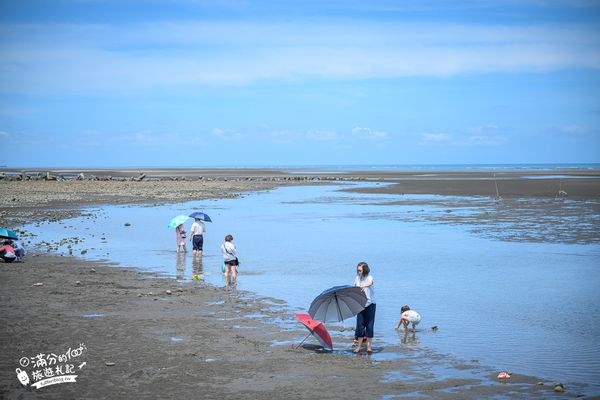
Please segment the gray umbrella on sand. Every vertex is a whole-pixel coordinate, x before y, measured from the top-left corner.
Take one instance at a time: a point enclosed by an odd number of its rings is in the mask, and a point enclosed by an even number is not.
[[[359,287],[346,285],[344,286],[337,286],[326,290],[316,297],[312,302],[309,309],[309,313],[312,318],[324,322],[341,322],[346,319],[354,316],[361,312],[365,307],[367,300],[366,295]]]

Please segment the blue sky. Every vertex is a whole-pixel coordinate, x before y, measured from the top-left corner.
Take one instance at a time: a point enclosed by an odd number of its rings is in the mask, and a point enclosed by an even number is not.
[[[340,164],[491,164],[514,163],[600,163],[600,1],[580,0],[396,0],[348,1],[224,0],[12,0],[0,2],[0,143],[0,164],[11,167],[266,166]]]

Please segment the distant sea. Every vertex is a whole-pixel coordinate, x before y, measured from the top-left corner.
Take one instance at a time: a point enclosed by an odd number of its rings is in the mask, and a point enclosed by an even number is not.
[[[273,169],[297,171],[297,170],[308,171],[340,172],[355,171],[410,171],[427,170],[460,171],[535,170],[545,170],[578,169],[591,170],[600,169],[600,163],[516,163],[512,164],[341,164],[337,165],[325,164],[300,164],[278,165],[273,164],[257,165],[234,165],[174,166],[139,166],[116,166],[67,166],[63,165],[49,166],[18,166],[0,165],[0,169],[25,169],[32,168],[41,169],[45,168],[50,169]]]
[[[260,168],[299,169],[312,170],[316,169],[336,171],[377,170],[393,171],[432,170],[444,170],[453,171],[457,170],[472,171],[512,170],[548,170],[571,169],[600,169],[600,163],[587,163],[585,164],[573,163],[567,164],[378,164],[354,165],[350,164],[346,165],[299,165],[277,166],[251,167],[240,167],[243,168]]]

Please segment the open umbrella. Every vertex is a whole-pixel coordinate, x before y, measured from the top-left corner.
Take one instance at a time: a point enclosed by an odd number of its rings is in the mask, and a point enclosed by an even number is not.
[[[308,329],[310,333],[297,347],[299,347],[306,339],[312,335],[318,340],[323,347],[333,351],[333,345],[332,340],[328,332],[322,322],[312,319],[309,314],[301,314],[297,313],[295,316],[297,320],[301,323]]]
[[[194,218],[198,218],[204,221],[208,222],[212,222],[211,218],[206,214],[202,212],[194,212],[190,214],[189,217]]]
[[[344,286],[337,286],[326,290],[314,299],[309,308],[309,313],[312,318],[325,322],[339,322],[356,315],[364,309],[367,302],[366,296],[359,287],[346,285]]]
[[[168,227],[169,229],[173,229],[178,226],[186,222],[190,217],[189,217],[185,215],[178,215],[170,220]]]
[[[18,240],[18,236],[12,231],[8,229],[0,227],[0,238],[14,240]]]

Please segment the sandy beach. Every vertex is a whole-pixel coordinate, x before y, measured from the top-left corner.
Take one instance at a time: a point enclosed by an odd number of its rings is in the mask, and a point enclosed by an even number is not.
[[[310,343],[298,349],[293,348],[306,334],[306,330],[294,321],[294,312],[278,299],[263,298],[248,292],[205,285],[202,281],[179,282],[129,268],[42,253],[30,248],[30,253],[23,263],[0,264],[2,330],[0,336],[1,353],[0,397],[10,399],[42,398],[51,399],[179,398],[183,396],[210,399],[325,398],[332,399],[361,397],[470,399],[491,398],[554,398],[553,382],[543,382],[540,378],[515,374],[507,382],[499,382],[495,372],[479,366],[477,362],[457,362],[451,356],[422,351],[417,354],[403,351],[399,346],[385,349],[401,355],[395,359],[375,361],[367,355],[352,355],[350,344],[333,353],[323,353]],[[495,186],[490,174],[437,172],[397,174],[355,172],[336,175],[311,174],[291,175],[285,171],[245,170],[235,171],[211,170],[97,171],[55,171],[50,176],[69,175],[67,179],[0,179],[0,226],[12,227],[25,221],[63,218],[77,214],[81,206],[96,204],[161,203],[238,196],[248,192],[292,184],[326,184],[328,179],[369,180],[394,183],[389,186],[370,189],[374,192],[494,196]],[[600,176],[597,171],[553,171],[551,175],[580,174],[587,178],[518,179],[523,172],[512,172],[497,178],[500,194],[505,197],[554,199],[560,186],[570,198],[593,199],[600,197]],[[73,366],[77,381],[38,388],[22,386],[17,378],[17,368],[32,371],[31,364],[39,353],[61,355],[71,349],[81,349],[74,358],[63,364]],[[443,377],[426,375],[418,367],[423,363],[442,366],[452,372]],[[597,232],[578,236],[579,241],[596,241]],[[560,397],[575,398],[581,394],[568,388]],[[287,330],[273,323],[276,318],[286,322]],[[102,175],[120,179],[101,180]],[[542,201],[538,207],[553,207]],[[29,359],[27,368],[20,362]],[[83,179],[73,179],[83,172]]]

